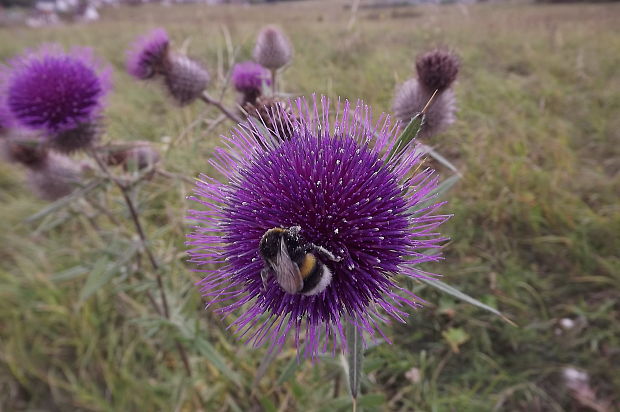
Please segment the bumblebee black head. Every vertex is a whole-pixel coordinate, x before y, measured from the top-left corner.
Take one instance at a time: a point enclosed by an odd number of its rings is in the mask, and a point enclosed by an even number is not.
[[[259,247],[259,251],[264,260],[273,261],[276,257],[280,250],[280,243],[283,239],[290,254],[297,258],[301,250],[298,250],[305,242],[300,235],[301,228],[298,226],[294,226],[289,228],[282,228],[278,227],[267,230],[260,240]]]
[[[270,261],[275,259],[280,248],[280,242],[286,232],[286,229],[280,228],[273,228],[266,231],[262,237],[259,244],[259,251],[261,255],[265,260]]]

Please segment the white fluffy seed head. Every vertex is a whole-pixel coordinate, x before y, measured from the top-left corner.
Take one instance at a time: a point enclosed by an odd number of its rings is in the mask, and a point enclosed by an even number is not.
[[[456,101],[454,93],[450,88],[436,95],[432,103],[426,112],[424,123],[418,135],[419,138],[429,138],[443,131],[456,120]],[[402,128],[406,127],[412,118],[423,109],[431,97],[432,94],[427,91],[424,87],[421,87],[417,79],[410,79],[401,85],[397,89],[393,103],[393,111],[395,116],[401,123]]]
[[[293,53],[293,49],[291,43],[281,30],[274,26],[267,26],[261,30],[257,38],[257,41],[254,49],[253,56],[256,62],[269,69],[274,70],[280,69],[291,61]]]

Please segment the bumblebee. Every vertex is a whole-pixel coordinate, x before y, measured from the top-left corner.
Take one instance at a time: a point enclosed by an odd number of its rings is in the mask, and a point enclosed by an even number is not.
[[[290,294],[300,294],[308,296],[319,294],[332,282],[332,274],[330,270],[321,259],[325,259],[337,262],[341,260],[326,249],[306,241],[300,234],[301,226],[294,226],[289,228],[273,228],[266,231],[259,242],[259,252],[266,265],[260,273],[265,287],[269,278],[274,275],[277,282],[283,290]]]

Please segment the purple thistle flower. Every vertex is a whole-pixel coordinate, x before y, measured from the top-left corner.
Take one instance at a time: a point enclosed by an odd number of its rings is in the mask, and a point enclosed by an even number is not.
[[[149,79],[163,72],[169,48],[169,38],[167,32],[161,28],[157,28],[150,32],[148,35],[138,38],[127,52],[126,67],[129,74],[138,79],[143,80]]]
[[[443,131],[456,120],[456,101],[454,93],[450,88],[436,95],[433,101],[427,110],[424,118],[424,122],[417,137],[422,139],[429,138]],[[394,98],[393,107],[394,116],[401,122],[402,127],[405,127],[415,115],[419,113],[425,106],[431,97],[434,91],[429,91],[429,89],[422,87],[417,79],[410,79],[398,87]]]
[[[264,67],[257,63],[250,61],[239,63],[233,67],[231,78],[235,89],[243,95],[243,105],[247,102],[255,102],[258,97],[262,95],[263,84],[270,85],[271,83],[269,72]]]
[[[373,338],[380,332],[380,324],[391,318],[404,322],[407,308],[421,307],[420,299],[397,284],[395,276],[400,274],[413,278],[432,276],[416,267],[419,263],[439,260],[439,256],[423,254],[423,250],[438,248],[444,240],[435,230],[448,217],[434,214],[440,205],[422,206],[439,180],[429,168],[413,174],[420,164],[420,156],[411,145],[402,153],[390,159],[388,155],[396,140],[389,118],[383,114],[375,126],[371,123],[369,108],[359,103],[352,112],[347,101],[342,109],[339,103],[334,120],[330,120],[329,103],[322,97],[321,106],[307,104],[305,99],[296,99],[294,117],[282,111],[271,115],[289,122],[292,136],[265,133],[263,127],[241,126],[235,130],[211,163],[226,178],[224,183],[202,174],[191,198],[202,206],[201,210],[190,210],[189,218],[197,222],[188,240],[190,261],[199,265],[206,277],[198,284],[210,305],[217,304],[216,312],[226,316],[242,308],[233,324],[238,334],[256,347],[268,340],[274,346],[282,346],[290,334],[298,348],[305,342],[305,357],[345,344],[343,322],[352,321]],[[270,228],[288,228],[300,225],[302,237],[342,258],[338,261],[320,259],[332,271],[332,280],[325,290],[315,295],[287,294],[272,277],[264,287],[260,272],[265,264],[259,254],[259,241]]]
[[[253,56],[256,61],[263,66],[271,70],[275,70],[279,69],[287,64],[291,61],[293,53],[293,49],[289,40],[279,28],[274,26],[265,26],[258,35],[256,44],[253,52]]]
[[[29,129],[43,131],[53,143],[56,138],[64,140],[62,145],[72,151],[93,143],[96,135],[79,135],[80,139],[68,142],[61,137],[66,133],[97,122],[104,103],[103,98],[110,89],[110,68],[101,69],[100,63],[95,60],[91,49],[74,49],[67,54],[59,46],[45,46],[35,52],[28,52],[12,61],[10,71],[5,74],[4,86],[7,94],[7,105],[18,124]]]

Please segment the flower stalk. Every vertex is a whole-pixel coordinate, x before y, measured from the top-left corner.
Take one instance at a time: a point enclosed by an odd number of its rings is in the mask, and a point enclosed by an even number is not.
[[[136,231],[138,235],[143,249],[155,273],[157,285],[159,291],[163,309],[163,315],[167,320],[171,320],[168,301],[161,274],[161,268],[148,244],[146,235],[140,220],[139,214],[126,186],[111,173],[104,162],[100,158],[95,149],[89,152],[101,170],[119,189],[128,209]],[[175,343],[176,348],[182,360],[187,376],[192,376],[192,372],[187,353],[181,342],[177,339]],[[152,295],[147,291],[148,298],[155,310],[162,315],[162,310],[160,309]]]
[[[226,116],[236,124],[242,123],[243,120],[219,101],[210,96],[205,90],[201,95],[200,99],[207,104],[213,105],[217,108]]]

